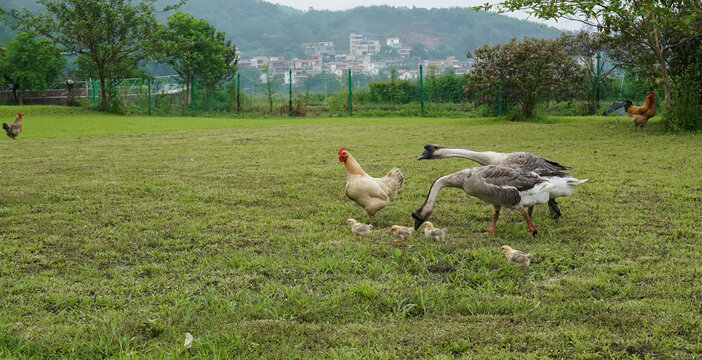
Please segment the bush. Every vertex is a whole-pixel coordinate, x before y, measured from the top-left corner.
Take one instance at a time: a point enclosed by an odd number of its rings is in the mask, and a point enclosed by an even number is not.
[[[676,132],[685,131],[702,130],[702,101],[702,88],[699,82],[695,81],[692,77],[683,75],[675,79],[672,88],[671,100],[672,106],[670,110],[665,113],[664,117],[665,127],[667,131],[672,131]]]
[[[530,118],[537,103],[554,96],[556,101],[571,99],[584,93],[586,73],[562,47],[562,41],[525,38],[523,42],[518,42],[513,38],[509,43],[491,46],[486,45],[482,48],[476,49],[475,54],[468,54],[469,58],[474,56],[475,60],[468,83],[467,91],[475,97],[476,104],[485,104],[495,107],[499,100],[499,94],[501,90],[504,104],[518,106],[522,112],[517,118]]]

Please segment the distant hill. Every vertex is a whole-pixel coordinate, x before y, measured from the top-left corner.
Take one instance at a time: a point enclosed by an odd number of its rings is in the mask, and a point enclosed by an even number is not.
[[[225,32],[237,45],[245,57],[259,55],[283,55],[287,57],[300,57],[304,56],[302,42],[334,41],[336,52],[342,53],[348,51],[350,33],[362,34],[382,41],[388,37],[399,37],[406,46],[410,47],[417,44],[423,44],[431,57],[444,57],[450,55],[464,57],[466,52],[486,44],[504,43],[513,37],[555,38],[561,34],[560,30],[536,23],[484,12],[469,12],[466,8],[432,9],[381,6],[361,7],[344,11],[303,11],[258,0],[192,0],[181,9],[196,17],[205,19],[219,30]],[[36,8],[35,0],[4,0],[9,2],[8,7],[21,7]],[[7,41],[7,29],[0,28],[0,41]],[[165,13],[160,20],[166,22]],[[165,3],[173,3],[174,1],[161,0]]]
[[[337,52],[348,52],[350,33],[362,34],[383,41],[388,37],[398,37],[409,47],[421,42],[433,55],[443,57],[447,55],[465,56],[466,52],[486,44],[504,43],[513,37],[555,38],[561,34],[561,30],[531,22],[485,12],[469,12],[466,8],[433,9],[380,6],[360,7],[344,11],[323,11],[313,10],[304,12],[258,0],[199,0],[185,5],[183,10],[199,18],[204,18],[219,30],[227,33],[242,51],[244,56],[267,55],[303,56],[301,42],[334,41]]]

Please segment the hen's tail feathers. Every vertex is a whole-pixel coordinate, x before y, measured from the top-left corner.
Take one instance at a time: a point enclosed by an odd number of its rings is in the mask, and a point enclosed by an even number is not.
[[[394,179],[396,185],[391,187],[393,188],[390,198],[392,198],[398,193],[402,186],[404,181],[404,176],[400,168],[395,167],[388,172],[387,176],[390,178]]]
[[[2,127],[4,128],[2,129],[9,130],[9,125],[7,123],[3,123]]]

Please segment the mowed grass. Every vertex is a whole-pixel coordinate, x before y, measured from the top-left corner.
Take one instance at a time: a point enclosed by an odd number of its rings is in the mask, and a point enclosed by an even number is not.
[[[702,354],[702,224],[702,135],[665,135],[659,122],[650,122],[647,137],[632,134],[627,119],[607,118],[573,118],[548,124],[498,122],[491,119],[241,119],[121,117],[60,108],[0,107],[3,121],[11,121],[15,112],[25,109],[24,131],[16,141],[0,140],[0,356],[7,358],[457,358],[700,358]],[[394,243],[387,229],[393,224],[412,225],[411,210],[421,205],[434,178],[477,164],[464,159],[416,161],[425,142],[504,152],[529,151],[573,166],[572,175],[591,180],[560,201],[563,218],[553,221],[544,206],[534,210],[539,236],[531,239],[519,213],[503,210],[495,235],[486,234],[493,208],[455,188],[442,191],[431,222],[449,229],[445,242],[428,241],[420,231],[405,243]],[[370,175],[381,176],[394,165],[402,168],[406,183],[392,205],[378,213],[374,230],[368,238],[353,238],[345,219],[368,220],[364,211],[344,195],[345,173],[335,154],[345,145]],[[507,265],[499,247],[504,244],[536,254],[531,267],[524,270]],[[186,331],[194,335],[192,354],[183,348]]]

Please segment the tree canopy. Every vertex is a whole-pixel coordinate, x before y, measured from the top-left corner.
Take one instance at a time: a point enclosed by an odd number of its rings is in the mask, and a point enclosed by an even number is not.
[[[555,1],[525,0],[504,0],[496,5],[487,4],[473,8],[477,10],[496,9],[500,12],[528,9],[534,16],[544,19],[557,19],[561,18],[578,21],[591,26],[609,36],[612,46],[626,48],[629,54],[621,60],[628,62],[630,66],[642,67],[648,69],[646,75],[662,79],[665,95],[664,106],[670,110],[671,84],[671,77],[669,73],[669,62],[690,43],[702,37],[702,3],[697,0],[580,0]],[[700,60],[689,58],[689,63]]]
[[[17,21],[18,30],[32,32],[49,38],[61,45],[69,52],[89,57],[94,62],[101,86],[101,108],[108,108],[113,95],[113,89],[125,76],[135,70],[141,61],[151,57],[156,49],[153,45],[153,38],[158,28],[158,23],[155,16],[154,0],[142,0],[133,4],[131,0],[37,0],[46,7],[46,14],[36,15],[27,10],[13,10],[12,15]]]
[[[47,39],[36,40],[34,35],[29,33],[21,33],[8,43],[7,47],[0,56],[0,74],[13,85],[13,93],[17,103],[22,105],[22,97],[21,90],[30,89],[41,92],[45,91],[53,81],[59,78],[66,61],[52,42]]]
[[[519,105],[518,119],[531,118],[534,107],[540,99],[551,98],[558,100],[570,100],[581,94],[585,89],[585,73],[581,68],[564,49],[563,40],[530,39],[526,37],[522,42],[512,39],[509,43],[492,46],[486,45],[474,52],[475,63],[469,78],[469,90],[475,97],[476,104],[494,105],[498,103],[501,89],[504,103]]]
[[[232,45],[231,40],[227,40],[224,33],[218,31],[205,20],[195,18],[189,14],[181,12],[177,12],[168,17],[168,25],[161,30],[161,44],[159,58],[173,67],[175,71],[179,74],[186,84],[186,98],[189,93],[190,83],[195,80],[202,84],[206,89],[213,90],[218,84],[234,74],[237,62],[236,47]]]

